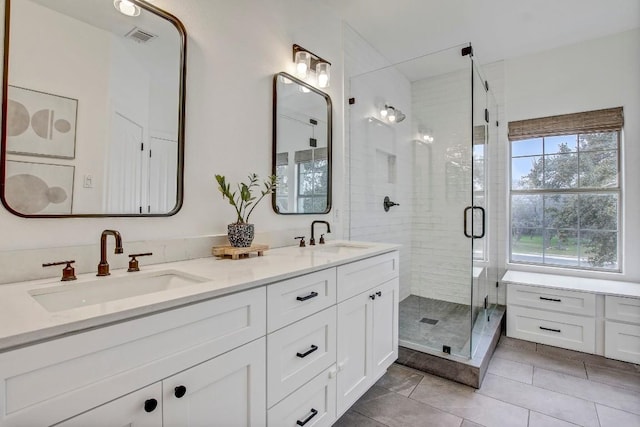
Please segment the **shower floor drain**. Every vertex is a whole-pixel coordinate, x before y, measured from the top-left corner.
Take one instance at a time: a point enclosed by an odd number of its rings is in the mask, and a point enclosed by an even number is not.
[[[419,321],[422,323],[426,323],[432,325],[434,325],[438,323],[438,320],[434,319],[427,318],[423,318]]]

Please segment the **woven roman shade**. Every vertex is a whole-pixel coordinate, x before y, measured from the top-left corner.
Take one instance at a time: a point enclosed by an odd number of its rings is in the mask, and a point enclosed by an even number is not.
[[[554,116],[532,119],[509,122],[508,127],[508,137],[510,141],[542,137],[556,135],[618,130],[622,128],[624,120],[623,117],[623,107],[618,107],[606,109]]]

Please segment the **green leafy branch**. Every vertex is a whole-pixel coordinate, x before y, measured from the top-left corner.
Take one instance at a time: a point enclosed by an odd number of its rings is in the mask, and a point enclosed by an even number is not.
[[[274,175],[269,176],[263,183],[264,189],[261,189],[259,198],[253,195],[253,191],[260,187],[258,175],[254,173],[248,175],[249,183],[241,182],[237,185],[237,189],[232,192],[230,184],[226,182],[225,176],[219,175],[214,175],[218,185],[218,189],[221,193],[223,198],[228,200],[229,204],[233,206],[237,215],[236,223],[248,223],[250,215],[258,204],[266,195],[271,194],[277,189],[277,177]]]

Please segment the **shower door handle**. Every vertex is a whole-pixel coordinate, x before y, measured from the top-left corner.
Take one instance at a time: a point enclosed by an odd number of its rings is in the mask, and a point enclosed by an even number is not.
[[[474,206],[473,209],[476,210],[474,209],[480,210],[482,217],[481,215],[482,221],[482,231],[480,235],[473,235],[474,238],[483,238],[485,235],[485,209],[482,207],[478,206]]]
[[[468,211],[473,209],[473,207],[471,206],[469,206],[464,209],[463,217],[464,229],[464,234],[467,238],[471,238],[473,237],[472,235],[468,233],[468,225],[467,227],[468,220],[467,222],[468,215]]]
[[[479,206],[469,206],[464,209],[463,217],[464,227],[464,235],[468,238],[483,238],[485,235],[485,209]],[[480,235],[473,234],[469,234],[468,227],[468,213],[471,209],[472,213],[474,210],[478,210],[481,212],[482,224],[482,231]],[[473,213],[471,219],[473,222]]]

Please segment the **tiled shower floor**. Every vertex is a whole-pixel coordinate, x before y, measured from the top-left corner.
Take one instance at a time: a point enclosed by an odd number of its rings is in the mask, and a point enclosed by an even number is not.
[[[469,354],[468,345],[470,333],[471,306],[411,295],[400,302],[399,319],[399,340],[426,346],[441,352],[443,345],[451,346],[452,354]],[[438,322],[433,324],[434,320]]]

